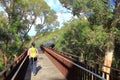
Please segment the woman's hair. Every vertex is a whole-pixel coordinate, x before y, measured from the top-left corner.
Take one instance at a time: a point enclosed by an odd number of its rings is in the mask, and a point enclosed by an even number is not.
[[[33,41],[31,45],[34,47],[35,47],[35,43]]]

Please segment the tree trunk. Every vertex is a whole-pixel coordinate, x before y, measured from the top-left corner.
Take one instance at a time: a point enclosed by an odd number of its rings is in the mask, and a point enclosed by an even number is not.
[[[108,49],[105,54],[104,65],[103,67],[103,71],[109,74],[110,74],[110,68],[112,64],[113,55],[114,51],[114,49],[109,49],[111,50]],[[109,75],[107,75],[107,79],[105,80],[109,80]],[[104,73],[103,76],[104,78]],[[107,66],[107,67],[106,68],[106,66]]]
[[[7,68],[7,65],[8,59],[5,52],[3,52],[3,62],[4,68]]]

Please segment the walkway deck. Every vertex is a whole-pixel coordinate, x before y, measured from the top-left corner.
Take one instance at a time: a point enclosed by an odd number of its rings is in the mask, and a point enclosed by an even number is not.
[[[33,75],[30,69],[30,66],[28,66],[27,72],[25,76],[25,79],[23,80],[67,80],[65,78],[62,74],[53,63],[49,60],[47,56],[40,51],[39,50],[39,54],[40,52],[37,64],[37,69],[38,71],[36,76]]]

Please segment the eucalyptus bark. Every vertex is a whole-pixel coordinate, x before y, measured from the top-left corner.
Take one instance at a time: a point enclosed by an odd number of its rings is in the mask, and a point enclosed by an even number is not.
[[[114,31],[111,31],[109,32],[110,36],[109,34],[110,43],[113,43],[108,45],[110,46],[107,46],[107,50],[106,48],[104,63],[103,70],[105,73],[108,73],[106,79],[107,80],[109,80],[109,77],[111,69],[113,58],[114,54],[115,42],[115,36],[113,32]],[[103,74],[103,76],[104,76],[104,75]]]

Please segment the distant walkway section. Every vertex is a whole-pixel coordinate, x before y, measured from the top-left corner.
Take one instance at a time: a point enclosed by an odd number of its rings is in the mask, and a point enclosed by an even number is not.
[[[25,76],[25,79],[23,80],[66,80],[62,73],[58,70],[56,66],[50,61],[46,55],[42,53],[43,52],[39,50],[39,54],[40,52],[39,57],[37,63],[37,71],[38,71],[36,76],[35,76],[31,73],[30,66],[29,64],[27,71],[27,72]]]

